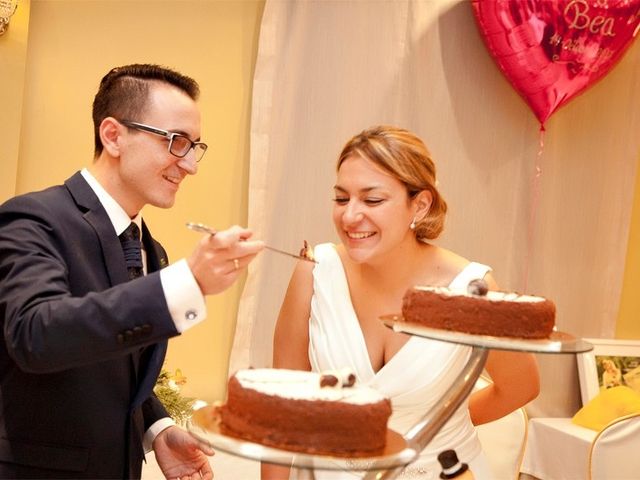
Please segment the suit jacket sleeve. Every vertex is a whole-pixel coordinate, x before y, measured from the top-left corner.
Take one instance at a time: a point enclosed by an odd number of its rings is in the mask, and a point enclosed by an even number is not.
[[[80,207],[64,185],[37,193],[14,198],[0,207],[0,317],[9,354],[23,371],[38,373],[54,372],[113,358],[165,340],[178,334],[167,307],[158,271],[129,282],[119,241],[105,212],[95,198],[94,205]]]

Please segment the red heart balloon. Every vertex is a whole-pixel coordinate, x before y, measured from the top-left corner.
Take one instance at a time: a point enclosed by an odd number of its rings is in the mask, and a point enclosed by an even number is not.
[[[559,108],[607,74],[634,40],[640,25],[640,0],[472,0],[472,6],[483,38],[491,54],[506,77],[528,104],[542,125]]]

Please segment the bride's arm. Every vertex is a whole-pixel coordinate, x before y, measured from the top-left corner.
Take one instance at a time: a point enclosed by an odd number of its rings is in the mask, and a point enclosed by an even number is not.
[[[486,365],[486,369],[490,376],[493,383],[483,389],[471,394],[469,401],[469,410],[473,424],[478,425],[498,419],[523,406],[537,397],[539,390],[539,377],[537,363],[534,355],[527,353],[492,350],[489,354]]]
[[[490,350],[485,367],[493,383],[483,389],[471,394],[469,401],[469,408],[472,421],[476,426],[498,419],[523,406],[538,396],[540,387],[538,367],[536,358],[533,354],[518,352]],[[498,286],[489,274],[485,279],[491,290],[497,290]]]
[[[305,261],[299,261],[293,273],[279,313],[274,333],[273,346],[273,367],[301,370],[312,370],[308,356],[309,336],[309,320],[313,290],[313,283],[312,272],[314,265]]]
[[[297,264],[293,273],[281,307],[275,330],[273,344],[273,367],[311,371],[311,366],[308,358],[309,330],[308,326],[313,285],[312,272],[313,266],[310,262],[302,261]],[[261,480],[288,480],[290,468],[272,464],[262,463],[261,468]]]

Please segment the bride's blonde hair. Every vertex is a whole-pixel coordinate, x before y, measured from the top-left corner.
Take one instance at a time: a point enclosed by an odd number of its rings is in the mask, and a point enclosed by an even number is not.
[[[447,204],[436,188],[436,172],[435,165],[425,144],[415,135],[407,130],[393,126],[381,125],[369,128],[356,135],[346,143],[339,157],[336,169],[339,170],[342,164],[348,157],[356,155],[371,161],[396,178],[405,185],[409,200],[425,189],[431,193],[433,198],[432,203],[426,216],[420,220],[416,222],[414,232],[417,239],[436,239],[443,230],[445,217],[447,210]]]

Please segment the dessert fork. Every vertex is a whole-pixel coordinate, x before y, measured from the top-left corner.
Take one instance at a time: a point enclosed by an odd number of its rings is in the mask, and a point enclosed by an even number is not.
[[[187,222],[186,227],[192,230],[203,233],[207,233],[213,236],[218,232],[214,229],[204,224],[200,223],[191,222]],[[293,253],[288,252],[266,245],[265,244],[264,248],[271,251],[284,255],[295,258],[307,261],[314,263],[318,263],[314,259],[301,255],[297,255]]]

